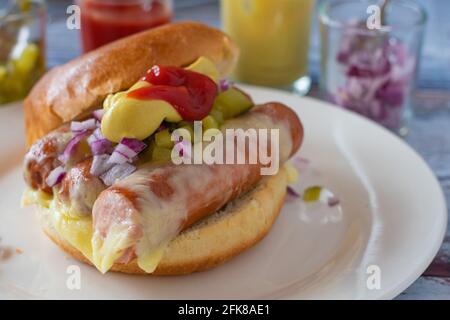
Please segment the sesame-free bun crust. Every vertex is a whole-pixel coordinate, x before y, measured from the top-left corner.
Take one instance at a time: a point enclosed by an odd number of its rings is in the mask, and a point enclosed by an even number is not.
[[[284,202],[288,180],[286,171],[283,167],[277,175],[263,178],[259,184],[251,191],[231,203],[224,209],[199,222],[183,232],[169,244],[162,260],[153,275],[181,275],[206,270],[225,262],[257,243],[269,232],[277,217]],[[43,223],[45,233],[63,250],[79,261],[91,264],[80,252],[60,237],[48,222]],[[146,273],[138,267],[136,259],[127,264],[115,264],[110,270],[130,274],[141,274],[146,275]],[[39,208],[40,220],[46,220],[49,213],[47,209]]]
[[[24,102],[26,135],[28,146],[41,137],[65,123],[85,115],[92,110],[101,106],[103,100],[109,94],[128,89],[144,75],[149,68],[155,64],[174,66],[187,66],[203,55],[211,60],[217,67],[222,77],[227,75],[235,65],[238,54],[238,49],[228,36],[218,30],[199,23],[191,22],[182,22],[163,26],[136,34],[107,45],[80,57],[64,65],[52,69],[36,84]]]

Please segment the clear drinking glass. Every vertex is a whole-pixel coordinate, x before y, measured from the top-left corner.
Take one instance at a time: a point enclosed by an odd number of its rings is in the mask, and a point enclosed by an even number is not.
[[[222,0],[221,5],[223,26],[225,30],[239,46],[241,51],[239,60],[233,76],[236,80],[247,83],[266,86],[285,88],[292,88],[300,93],[304,94],[309,90],[308,63],[308,56],[311,18],[315,0]]]
[[[413,0],[402,0],[388,1],[383,13],[382,7],[379,7],[381,15],[377,15],[375,5],[379,5],[381,1],[369,0],[329,0],[324,2],[319,10],[319,16],[321,27],[321,66],[320,87],[323,95],[337,105],[361,114],[402,135],[407,133],[406,123],[410,113],[412,94],[415,84],[419,61],[426,15],[424,9]],[[377,17],[382,25],[376,25]]]
[[[33,85],[45,71],[45,41],[46,19],[46,8],[43,0],[11,0],[3,2],[0,2],[0,104],[9,102],[21,99],[26,96]]]

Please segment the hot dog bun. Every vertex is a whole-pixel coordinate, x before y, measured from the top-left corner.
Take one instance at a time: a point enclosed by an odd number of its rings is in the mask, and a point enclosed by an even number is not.
[[[235,65],[238,54],[237,46],[233,43],[229,37],[220,31],[199,23],[191,22],[184,22],[164,26],[140,33],[112,43],[80,57],[64,65],[55,68],[50,71],[37,83],[24,102],[26,135],[28,146],[41,137],[65,123],[82,116],[101,105],[102,100],[109,94],[127,89],[133,85],[152,65],[157,64],[175,66],[183,66],[188,65],[203,55],[214,62],[222,76],[227,75]]]
[[[284,201],[288,180],[286,170],[282,167],[277,175],[267,177],[260,181],[258,185],[249,192],[231,203],[223,210],[212,215],[187,229],[171,242],[156,270],[152,275],[181,275],[209,269],[228,260],[254,245],[268,233],[276,220]],[[40,208],[39,212],[44,228],[45,233],[63,250],[77,260],[91,264],[81,253],[58,235],[48,222],[50,213],[48,209]],[[147,274],[137,266],[136,259],[127,264],[115,264],[111,270],[118,272],[133,274]]]

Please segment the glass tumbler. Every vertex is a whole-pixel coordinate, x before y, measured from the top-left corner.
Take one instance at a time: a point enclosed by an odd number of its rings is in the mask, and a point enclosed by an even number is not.
[[[46,20],[46,8],[43,0],[9,0],[4,2],[0,2],[0,104],[6,103],[22,99],[26,96],[33,85],[42,75],[45,71],[45,42]]]
[[[411,101],[416,79],[426,17],[424,9],[413,0],[404,0],[388,1],[383,9],[379,1],[361,0],[326,0],[319,9],[319,16],[321,27],[321,65],[320,86],[322,95],[337,105],[365,116],[402,135],[407,134],[407,120],[411,112]]]
[[[308,63],[308,55],[311,19],[315,1],[313,0],[221,0],[222,23],[225,31],[230,35],[240,48],[240,56],[237,66],[233,75],[236,80],[251,84],[289,89],[293,89],[299,93],[304,94],[309,90]]]

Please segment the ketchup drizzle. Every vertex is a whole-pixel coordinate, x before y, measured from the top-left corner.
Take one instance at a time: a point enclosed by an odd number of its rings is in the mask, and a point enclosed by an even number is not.
[[[153,86],[140,88],[129,92],[127,96],[131,98],[143,100],[162,100],[171,104],[177,111],[184,120],[189,121],[201,120],[209,114],[213,106],[214,101],[218,93],[218,88],[216,83],[208,77],[199,73],[175,67],[167,67],[155,65],[149,71],[141,80],[149,82]]]

